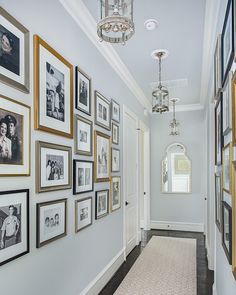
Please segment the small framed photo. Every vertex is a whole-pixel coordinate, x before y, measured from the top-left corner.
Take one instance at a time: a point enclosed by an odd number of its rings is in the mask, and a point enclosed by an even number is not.
[[[29,107],[21,103],[15,101],[5,96],[0,95],[0,176],[30,176],[30,128],[31,112]]]
[[[223,115],[222,117],[223,109],[222,98],[222,94],[220,94],[220,96],[216,104],[215,109],[215,165],[221,165],[222,163],[222,151],[224,143],[223,128]]]
[[[75,232],[78,232],[83,229],[91,225],[92,223],[92,197],[88,197],[80,200],[76,200],[75,203]]]
[[[36,244],[37,248],[39,248],[51,242],[66,236],[67,232],[67,199],[62,199],[58,200],[40,203],[37,204],[37,240]]]
[[[236,70],[232,78],[231,84],[232,90],[231,88],[232,96],[232,115],[232,137],[233,145],[236,145]]]
[[[94,169],[93,162],[89,161],[78,160],[74,160],[73,163],[73,194],[78,194],[88,192],[92,192],[94,183],[93,180],[93,173]]]
[[[119,126],[113,123],[112,124],[112,143],[118,145],[119,145]]]
[[[25,190],[3,191],[0,192],[0,227],[1,231],[0,242],[0,265],[7,263],[28,253],[29,253],[29,190],[27,189]]]
[[[38,193],[49,191],[53,191],[65,189],[70,189],[72,185],[71,182],[71,169],[72,155],[72,151],[71,147],[64,146],[55,144],[38,141],[36,144],[36,189]]]
[[[222,207],[222,244],[226,255],[230,265],[231,263],[232,265],[232,208],[224,201],[223,200]]]
[[[75,119],[76,125],[76,134],[75,147],[75,151],[76,153],[81,155],[92,156],[92,148],[93,128],[93,123],[90,121],[80,116],[76,115]]]
[[[95,219],[98,219],[103,217],[109,214],[109,190],[101,190],[96,192],[95,209]]]
[[[230,194],[231,192],[231,188],[232,170],[231,166],[232,160],[232,144],[230,143],[223,148],[223,162],[222,166],[223,174],[223,190]]]
[[[120,150],[113,148],[112,149],[112,161],[111,159],[112,164],[111,168],[112,172],[119,172],[120,170]]]
[[[222,55],[221,54],[221,41],[222,39],[221,34],[220,34],[217,39],[215,51],[214,58],[214,97],[217,98],[220,90],[221,90],[222,85],[222,81],[221,60]]]
[[[228,134],[232,129],[232,88],[231,84],[232,78],[232,72],[229,72],[229,73],[226,80],[224,88],[222,92],[223,110],[223,134],[224,136]]]
[[[77,109],[89,115],[91,115],[91,78],[84,72],[78,67],[77,66],[75,70],[76,84],[76,109]]]
[[[120,105],[114,100],[113,99],[111,103],[112,105],[112,120],[118,123],[120,123]]]
[[[0,81],[9,85],[15,88],[24,92],[29,93],[29,31],[6,11],[0,6]]]
[[[110,163],[111,155],[110,140],[110,136],[109,136],[98,131],[95,131],[94,150],[95,148],[95,163],[94,167],[95,175],[95,182],[105,182],[110,180]]]
[[[111,186],[110,203],[110,207],[111,211],[114,211],[120,208],[121,206],[121,177],[112,177],[111,182]]]
[[[216,173],[215,176],[215,222],[220,232],[221,232],[222,224],[222,199],[223,201],[222,194],[222,180],[221,173]]]
[[[110,130],[111,117],[110,116],[110,101],[97,91],[95,91],[95,124],[100,126],[108,130]]]
[[[35,129],[36,129],[52,133],[69,138],[73,138],[73,65],[66,60],[56,51],[38,36],[34,35],[34,52],[35,74]]]

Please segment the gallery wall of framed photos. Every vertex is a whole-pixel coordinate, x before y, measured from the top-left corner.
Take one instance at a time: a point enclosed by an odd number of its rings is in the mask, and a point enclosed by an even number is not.
[[[17,293],[29,292],[34,288],[33,283],[39,277],[46,281],[43,287],[35,290],[34,294],[53,294],[64,295],[67,291],[62,283],[67,279],[71,281],[70,273],[77,274],[71,285],[71,290],[77,290],[79,294],[91,282],[91,267],[94,279],[107,263],[107,256],[110,260],[123,248],[122,219],[122,105],[126,104],[144,122],[149,126],[148,118],[143,115],[143,108],[97,50],[67,13],[58,1],[35,1],[25,0],[20,3],[14,1],[2,0],[0,12],[0,39],[10,36],[15,47],[11,64],[8,56],[0,61],[0,117],[3,132],[4,146],[0,155],[0,226],[4,228],[3,223],[10,215],[14,217],[16,238],[6,242],[6,233],[0,248],[0,288],[7,288],[13,275],[23,281],[28,281],[27,286],[12,286],[12,292]],[[44,274],[39,270],[30,271],[26,264],[29,260],[36,265],[40,263],[44,265]],[[55,274],[57,285],[51,284],[49,279]],[[98,251],[102,257],[97,257]],[[63,254],[63,260],[58,259]],[[57,271],[63,268],[63,273]]]

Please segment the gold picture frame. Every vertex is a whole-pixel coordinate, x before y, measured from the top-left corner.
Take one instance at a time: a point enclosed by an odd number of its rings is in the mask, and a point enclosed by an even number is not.
[[[120,209],[121,207],[121,177],[119,176],[113,176],[112,178],[111,176],[110,187],[110,212],[113,212]],[[119,199],[118,204],[114,205],[113,204],[114,192],[113,181],[116,180],[119,182]]]
[[[34,83],[35,113],[35,120],[34,124],[36,129],[62,136],[70,138],[73,138],[73,65],[70,63],[55,50],[36,34],[34,37]],[[45,88],[45,92],[46,102],[41,102],[40,94],[41,71],[45,75],[46,79],[43,84]],[[44,68],[40,66],[40,56],[44,56],[45,61]],[[42,108],[42,103],[45,108],[47,113],[46,116],[40,109],[40,105]],[[55,62],[59,62],[60,71],[55,66]],[[49,78],[54,88],[50,87]],[[54,86],[57,81],[58,83],[57,87]],[[69,101],[69,109],[64,108],[68,106]],[[61,72],[61,68],[65,72]],[[63,79],[65,75],[67,79]],[[67,84],[68,88],[63,84]],[[67,73],[67,76],[64,74]]]
[[[224,191],[230,194],[231,194],[232,176],[232,169],[231,165],[232,161],[232,143],[230,142],[223,148],[222,155],[222,179],[223,179],[222,183],[222,187]],[[226,175],[226,171],[228,168],[228,175]],[[228,157],[228,159],[225,158]],[[227,183],[227,187],[226,184],[226,182]],[[228,156],[227,154],[228,152]],[[227,179],[227,182],[226,181]]]
[[[92,148],[93,146],[93,122],[89,120],[84,118],[84,117],[77,115],[75,115],[75,133],[76,131],[75,138],[75,153],[81,155],[88,156],[92,156],[93,152]],[[80,121],[85,124],[86,124],[90,126],[89,135],[86,135],[87,137],[89,136],[90,140],[89,151],[84,150],[81,148],[79,148],[79,144],[80,138],[79,139],[80,134],[78,134],[79,130],[79,123]]]
[[[236,145],[236,71],[235,71],[232,78],[232,84],[231,82],[232,92],[232,141],[233,145]]]
[[[234,275],[235,281],[236,279],[236,183],[235,179],[236,175],[236,162],[235,160],[232,164],[232,271]]]

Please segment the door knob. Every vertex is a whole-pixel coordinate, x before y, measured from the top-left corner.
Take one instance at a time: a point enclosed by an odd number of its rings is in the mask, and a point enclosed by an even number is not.
[[[126,206],[130,203],[126,201],[125,204]]]

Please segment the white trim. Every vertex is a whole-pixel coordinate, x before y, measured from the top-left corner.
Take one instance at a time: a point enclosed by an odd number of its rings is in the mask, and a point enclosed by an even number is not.
[[[213,289],[213,295],[217,295],[217,291],[215,283],[214,282]]]
[[[200,104],[187,104],[185,105],[176,105],[176,107],[175,111],[178,112],[190,111],[194,111],[203,110],[204,108],[204,106]],[[170,112],[173,112],[173,107],[171,105],[170,109]]]
[[[82,0],[60,0],[61,3],[67,11],[76,22],[79,26],[84,32],[90,40],[104,57],[110,65],[120,77],[137,99],[143,107],[151,111],[152,106],[150,101],[145,95],[143,91],[134,78],[112,45],[108,43],[104,42],[100,42],[97,33],[97,25],[95,20],[85,5]]]
[[[144,220],[140,220],[140,228],[143,229],[144,227]]]
[[[203,232],[204,230],[204,224],[202,223],[191,223],[177,222],[157,221],[153,221],[152,219],[151,224],[151,229],[155,229],[174,230],[186,231],[197,232]]]
[[[124,247],[104,268],[95,278],[94,280],[90,282],[86,288],[79,294],[81,295],[96,295],[101,291],[118,269],[124,261]]]

